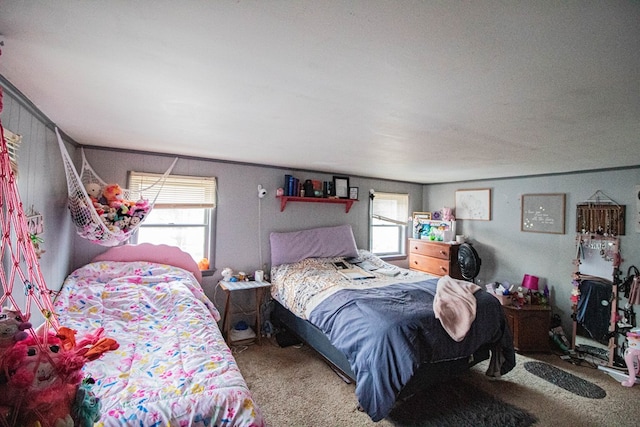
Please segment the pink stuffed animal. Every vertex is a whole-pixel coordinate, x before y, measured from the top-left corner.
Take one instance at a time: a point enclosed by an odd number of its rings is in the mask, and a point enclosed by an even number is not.
[[[102,195],[103,199],[101,199],[102,203],[103,204],[113,208],[118,208],[122,205],[123,201],[123,192],[121,188],[118,184],[111,184],[104,187]]]
[[[26,340],[20,341],[7,351],[2,362],[2,370],[7,380],[0,388],[0,405],[11,407],[18,413],[18,425],[31,426],[48,426],[72,424],[71,407],[78,386],[82,379],[82,369],[87,359],[73,351],[68,351],[63,348],[61,339],[50,333],[46,338],[29,336]]]
[[[6,307],[3,307],[0,313],[0,362],[5,352],[17,342],[26,339],[28,336],[27,329],[31,328],[31,323],[24,321],[19,311],[13,310]]]

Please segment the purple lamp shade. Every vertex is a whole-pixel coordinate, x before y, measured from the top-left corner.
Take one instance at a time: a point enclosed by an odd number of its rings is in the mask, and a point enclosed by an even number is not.
[[[525,274],[523,279],[522,284],[523,287],[528,289],[531,291],[538,291],[538,285],[539,277],[526,274]]]

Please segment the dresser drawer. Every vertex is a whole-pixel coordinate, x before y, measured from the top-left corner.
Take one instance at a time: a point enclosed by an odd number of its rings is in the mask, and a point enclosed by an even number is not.
[[[422,271],[436,275],[441,276],[450,275],[450,261],[438,258],[421,255],[414,253],[410,253],[409,262],[410,260],[410,268]]]
[[[412,240],[410,246],[410,253],[414,253],[422,255],[429,257],[433,257],[445,260],[450,260],[450,250],[451,246],[447,244],[437,243],[426,241]]]

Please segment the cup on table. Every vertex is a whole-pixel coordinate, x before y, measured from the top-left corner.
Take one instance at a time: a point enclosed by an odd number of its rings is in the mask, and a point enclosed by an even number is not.
[[[260,282],[262,282],[264,279],[264,271],[262,270],[256,270],[254,274],[254,280]]]

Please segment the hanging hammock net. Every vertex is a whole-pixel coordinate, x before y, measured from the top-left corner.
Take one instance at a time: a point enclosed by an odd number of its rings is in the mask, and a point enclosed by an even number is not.
[[[76,339],[76,331],[60,325],[53,308],[52,296],[53,292],[48,289],[42,274],[20,197],[1,123],[0,124],[0,229],[1,233],[0,262],[0,282],[2,286],[0,318],[0,427],[35,425],[50,427],[61,425],[91,425],[100,418],[100,408],[90,389],[93,380],[83,379],[82,367],[106,351],[114,350],[119,346],[115,340],[103,336],[104,328]],[[2,109],[2,92],[0,88],[0,112]],[[91,399],[79,399],[80,394]],[[39,325],[36,330],[34,323]]]
[[[145,219],[151,210],[161,190],[163,185],[179,158],[175,158],[171,165],[159,179],[149,187],[136,191],[121,188],[118,184],[109,184],[100,178],[88,162],[82,149],[82,166],[79,175],[56,127],[56,133],[64,164],[68,189],[68,206],[78,234],[91,242],[105,246],[115,246],[127,241]]]

